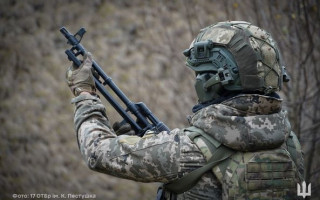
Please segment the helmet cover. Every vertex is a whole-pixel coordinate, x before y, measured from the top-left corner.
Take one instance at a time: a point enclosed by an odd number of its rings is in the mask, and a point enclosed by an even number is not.
[[[233,79],[226,84],[224,84],[224,88],[228,90],[258,91],[267,94],[281,89],[283,80],[288,81],[289,79],[284,68],[279,50],[275,42],[269,33],[262,29],[247,22],[241,21],[231,21],[227,22],[220,22],[202,29],[190,46],[190,48],[184,51],[184,55],[188,57],[187,62],[187,66],[194,70],[195,72],[216,71],[222,70],[228,68],[232,75]],[[208,49],[215,49],[216,53],[220,49],[220,54],[225,57],[227,63],[226,67],[217,64],[212,54],[208,54]],[[238,76],[240,81],[236,81]],[[233,74],[232,72],[237,72]]]

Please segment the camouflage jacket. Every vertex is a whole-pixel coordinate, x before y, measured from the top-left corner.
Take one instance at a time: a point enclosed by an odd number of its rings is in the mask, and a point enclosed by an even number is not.
[[[126,136],[128,135],[117,136],[110,127],[105,108],[97,96],[87,95],[80,95],[72,100],[76,107],[74,120],[79,147],[83,157],[90,169],[118,177],[143,182],[157,182],[168,183],[177,179],[187,173],[204,165],[208,156],[206,152],[200,151],[201,147],[189,138],[188,133],[185,129],[174,129],[170,133],[162,132],[156,135],[150,134],[141,138],[136,136]],[[257,95],[241,95],[221,103],[209,106],[201,110],[194,114],[190,124],[209,132],[227,146],[237,150],[250,149],[254,148],[253,144],[262,145],[264,149],[269,148],[273,148],[282,144],[286,140],[290,126],[284,112],[281,112],[281,100],[269,97]],[[203,175],[199,181],[192,189],[177,196],[177,199],[222,199],[222,191],[221,182],[214,173],[209,171]],[[250,142],[245,135],[251,133],[243,129],[254,129],[257,135],[250,137]],[[303,163],[302,158],[298,157],[297,163]],[[239,124],[244,124],[248,125],[237,128]],[[264,118],[256,118],[257,115],[263,116]],[[278,113],[275,115],[268,115],[271,113]],[[171,194],[166,193],[166,198]]]

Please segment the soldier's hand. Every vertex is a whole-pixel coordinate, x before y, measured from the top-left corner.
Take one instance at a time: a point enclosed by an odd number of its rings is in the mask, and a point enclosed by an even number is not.
[[[88,53],[84,55],[83,61],[81,65],[77,68],[73,65],[69,67],[66,73],[66,75],[67,83],[71,90],[74,95],[77,96],[82,92],[88,92],[92,94],[96,92],[95,84],[92,72],[92,56],[88,51]]]
[[[135,135],[135,133],[133,129],[132,129],[130,124],[126,123],[122,124],[120,122],[116,122],[113,124],[113,128],[116,134],[116,135],[120,136],[118,135]]]

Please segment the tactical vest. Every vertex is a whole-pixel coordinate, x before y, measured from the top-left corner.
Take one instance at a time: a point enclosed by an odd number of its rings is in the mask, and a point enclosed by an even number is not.
[[[303,180],[303,175],[297,170],[296,161],[299,153],[301,153],[300,145],[295,135],[292,132],[286,143],[277,148],[269,150],[262,150],[254,152],[245,152],[235,151],[226,147],[200,129],[195,127],[190,127],[185,130],[190,138],[201,150],[207,161],[206,165],[198,169],[193,171],[179,179],[168,184],[164,185],[165,189],[178,194],[191,189],[205,172],[211,170],[222,184],[223,200],[250,200],[257,199],[261,200],[278,199],[298,199],[296,191],[297,184]]]

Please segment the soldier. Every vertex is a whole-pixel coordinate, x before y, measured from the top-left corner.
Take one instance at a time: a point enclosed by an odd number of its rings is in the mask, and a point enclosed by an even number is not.
[[[90,55],[86,55],[83,63],[79,69],[69,68],[67,72],[67,81],[75,97],[72,101],[76,107],[74,119],[79,147],[84,160],[90,169],[118,177],[143,182],[162,182],[163,186],[159,188],[157,198],[164,199],[297,199],[296,185],[303,180],[304,169],[302,151],[297,137],[291,130],[286,111],[282,109],[282,100],[276,92],[280,90],[283,82],[289,81],[277,45],[269,33],[247,22],[230,21],[217,23],[201,30],[189,48],[183,52],[187,59],[187,66],[196,72],[195,88],[199,101],[193,109],[194,113],[190,119],[190,127],[183,129],[174,129],[169,133],[165,131],[158,133],[149,132],[142,137],[132,135],[133,131],[128,124],[122,125],[115,123],[112,130],[107,117],[106,111],[95,91],[96,91],[91,70],[92,59]]]

